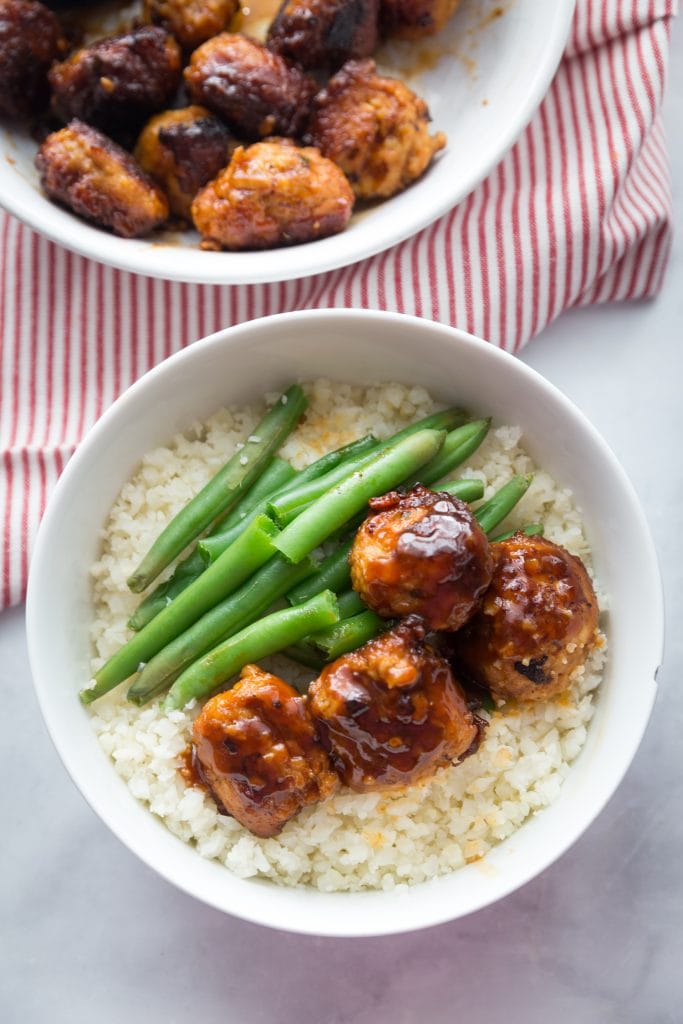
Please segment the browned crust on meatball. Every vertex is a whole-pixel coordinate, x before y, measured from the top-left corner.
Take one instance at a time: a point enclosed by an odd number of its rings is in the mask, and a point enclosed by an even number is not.
[[[143,11],[144,20],[161,26],[174,35],[185,50],[192,50],[211,38],[229,28],[234,17],[240,9],[239,0],[145,0]]]
[[[449,494],[430,490],[418,484],[405,494],[391,492],[370,502],[372,513],[358,529],[350,554],[350,567],[353,586],[367,604],[381,616],[388,618],[411,614],[419,615],[434,630],[458,630],[476,610],[490,581],[493,563],[487,539],[468,506]]]
[[[285,0],[270,27],[267,39],[268,48],[306,69],[325,68],[335,70],[348,60],[368,57],[375,51],[378,41],[379,0]]]
[[[57,114],[65,119],[78,118],[111,133],[129,132],[151,114],[164,108],[176,90],[181,78],[181,53],[177,42],[160,27],[144,26],[122,35],[105,39],[76,51],[65,61],[52,67],[49,78],[53,93],[53,106]]]
[[[550,699],[568,688],[577,669],[583,665],[598,636],[598,604],[590,578],[581,560],[550,540],[517,533],[512,538],[491,545],[494,562],[492,581],[480,610],[464,630],[453,638],[456,660],[478,681],[489,688],[496,697],[535,701]]]
[[[435,34],[441,30],[460,5],[460,0],[381,0],[380,19],[383,34],[409,39],[416,39]]]
[[[241,35],[223,33],[200,46],[193,54],[190,64],[184,71],[186,84],[194,102],[204,105],[227,121],[238,134],[250,141],[273,135],[294,137],[300,134],[310,113],[311,102],[317,87],[312,79],[261,45]]]
[[[68,207],[80,216],[101,226],[110,228],[121,237],[145,236],[168,217],[168,207],[162,192],[147,177],[128,153],[100,132],[74,119],[67,127],[49,135],[38,149],[36,161],[42,185],[49,197]]]
[[[404,189],[424,173],[436,153],[446,145],[445,135],[440,132],[433,136],[429,134],[429,113],[426,103],[399,80],[378,75],[373,60],[346,63],[314,100],[313,112],[306,134],[306,141],[317,147],[344,170],[357,196],[365,199],[386,198]]]
[[[0,116],[11,118],[25,118],[44,109],[49,99],[48,71],[52,63],[63,55],[66,47],[57,19],[52,12],[41,3],[30,0],[4,0],[0,5]]]
[[[187,221],[191,221],[191,204],[199,189],[227,165],[237,144],[227,127],[205,108],[198,106],[191,106],[183,109],[167,111],[152,118],[142,131],[135,150],[135,157],[144,171],[157,181],[167,195],[171,211]]]
[[[236,149],[228,167],[200,191],[192,205],[192,216],[196,227],[208,243],[229,249],[259,249],[311,241],[344,230],[353,208],[353,194],[342,172],[315,149],[298,147],[288,140],[271,140]]]
[[[220,804],[238,821],[257,836],[268,837],[278,834],[287,821],[304,807],[330,796],[338,786],[338,780],[331,768],[327,754],[317,740],[315,728],[304,699],[289,684],[254,665],[248,665],[242,671],[240,681],[230,690],[214,697],[205,704],[193,727],[194,750],[204,778]]]
[[[397,627],[328,665],[309,688],[309,708],[333,766],[344,783],[359,792],[408,785],[428,778],[440,767],[459,760],[474,750],[479,734],[478,724],[467,706],[464,694],[447,663],[424,643],[424,626],[416,619],[407,619]]]

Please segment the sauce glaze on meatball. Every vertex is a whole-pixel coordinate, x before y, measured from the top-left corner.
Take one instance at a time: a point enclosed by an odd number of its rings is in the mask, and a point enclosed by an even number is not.
[[[145,0],[143,10],[145,20],[161,26],[172,33],[185,50],[192,50],[229,27],[233,18],[240,8],[239,0]]]
[[[425,633],[424,625],[417,618],[408,618],[397,627],[331,663],[311,685],[309,691],[309,707],[324,746],[329,751],[332,764],[344,783],[359,792],[415,783],[432,775],[439,767],[461,759],[475,749],[479,735],[479,725],[467,707],[464,695],[448,664],[423,642]]]
[[[0,117],[24,118],[45,108],[49,98],[48,71],[53,61],[61,57],[66,46],[56,16],[41,3],[30,0],[4,0],[0,5]]]
[[[312,79],[266,48],[244,36],[223,32],[199,47],[193,54],[189,65],[184,72],[187,87],[194,102],[205,106],[224,119],[239,134],[250,141],[272,136],[296,136],[300,134],[310,113],[310,104],[318,86]]]
[[[491,579],[492,561],[488,541],[468,506],[450,494],[432,491],[418,484],[404,494],[392,492],[370,501],[371,513],[358,530],[350,554],[351,577],[354,588],[368,605],[381,616],[389,618],[412,614],[419,615],[433,630],[458,630],[474,612]]]
[[[457,662],[497,697],[527,700],[545,700],[564,691],[596,642],[599,610],[592,584],[583,563],[560,546],[544,538],[517,533],[511,538],[491,545],[494,561],[492,581],[480,609],[463,631],[452,638]]]
[[[459,6],[460,0],[381,0],[381,25],[384,33],[402,38],[415,39],[434,34],[440,31]]]
[[[242,670],[240,681],[230,690],[214,697],[205,704],[193,727],[194,751],[204,779],[224,809],[257,836],[266,837],[278,834],[286,822],[306,806],[329,797],[338,786],[338,780],[331,768],[327,754],[317,740],[315,728],[306,707],[306,701],[287,683],[252,664]]]
[[[168,218],[168,205],[161,191],[142,171],[130,154],[92,127],[74,119],[67,127],[48,136],[39,148],[36,159],[42,185],[49,197],[67,206],[80,216],[112,230],[123,238],[145,235]]]
[[[306,69],[325,68],[335,70],[348,60],[365,58],[372,54],[378,43],[379,0],[285,0],[268,31],[267,45],[270,50]]]
[[[386,198],[404,189],[424,173],[436,153],[446,145],[445,135],[440,132],[433,136],[429,134],[429,113],[426,103],[399,80],[377,75],[374,60],[348,61],[315,98],[305,139],[339,165],[348,177],[357,196],[366,199]]]
[[[201,190],[192,204],[193,221],[205,240],[203,244],[207,247],[234,249],[258,249],[311,241],[344,230],[353,208],[353,194],[342,172],[315,149],[297,147],[289,139],[263,141],[235,151],[227,168]]]

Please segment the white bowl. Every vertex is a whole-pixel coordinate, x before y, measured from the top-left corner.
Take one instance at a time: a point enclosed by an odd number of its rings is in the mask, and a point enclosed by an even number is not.
[[[189,232],[138,240],[121,239],[84,222],[48,200],[41,191],[33,163],[36,145],[28,136],[0,125],[0,204],[37,231],[79,253],[122,269],[156,277],[209,284],[235,284],[285,280],[324,272],[369,257],[418,232],[456,204],[482,181],[520,134],[541,101],[557,68],[569,31],[575,0],[517,0],[504,6],[497,0],[464,0],[461,8],[446,30],[431,42],[392,50],[387,66],[401,76],[401,68],[430,67],[408,82],[428,100],[435,128],[447,132],[448,147],[423,179],[403,193],[356,215],[348,229],[340,235],[292,248],[249,253],[207,252],[197,249],[197,236]],[[492,11],[503,6],[504,17],[490,18]],[[441,58],[432,68],[427,52]]]
[[[583,415],[558,391],[520,361],[470,335],[428,321],[393,314],[336,310],[277,315],[220,332],[173,356],[135,383],[97,423],[68,465],[55,490],[41,526],[31,566],[27,613],[29,652],[37,693],[46,723],[67,770],[97,814],[128,847],[169,881],[213,906],[249,920],[292,931],[332,935],[367,935],[406,931],[456,918],[497,900],[538,874],[570,846],[600,811],[621,780],[640,742],[655,697],[655,675],[662,652],[663,622],[661,588],[653,545],[639,503],[618,461]],[[425,385],[436,398],[493,414],[498,421],[521,424],[529,453],[562,484],[571,487],[584,515],[598,576],[609,597],[609,662],[586,744],[554,803],[485,856],[484,861],[404,892],[329,895],[310,889],[290,889],[236,877],[216,862],[205,860],[175,836],[134,799],[101,748],[76,692],[89,675],[91,604],[89,568],[98,554],[101,527],[117,494],[145,452],[167,441],[179,430],[226,404],[241,404],[298,379],[322,376],[340,380],[395,380]]]

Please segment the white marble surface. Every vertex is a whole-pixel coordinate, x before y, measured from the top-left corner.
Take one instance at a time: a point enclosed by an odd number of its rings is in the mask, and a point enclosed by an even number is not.
[[[94,816],[65,774],[40,719],[30,682],[22,608],[0,615],[0,683],[3,695],[0,802],[5,831],[2,840],[0,1020],[7,1024],[157,1022],[268,1024],[453,1024],[523,1024],[678,1024],[683,1018],[681,940],[683,929],[683,830],[680,737],[683,730],[683,629],[683,491],[681,465],[683,357],[683,241],[677,240],[664,293],[655,303],[586,310],[566,315],[527,349],[524,358],[563,390],[586,412],[620,457],[642,498],[660,555],[666,593],[668,637],[657,705],[643,744],[625,780],[605,812],[569,853],[540,877],[499,904],[463,920],[420,933],[373,940],[324,940],[277,933],[221,915],[173,889],[136,860]],[[683,223],[683,24],[675,27],[671,78],[666,108],[680,227]]]

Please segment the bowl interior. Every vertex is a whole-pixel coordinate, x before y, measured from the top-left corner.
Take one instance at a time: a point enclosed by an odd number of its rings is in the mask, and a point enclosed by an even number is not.
[[[393,45],[382,52],[380,62],[384,69],[403,78],[428,101],[435,128],[446,133],[450,144],[425,177],[404,193],[355,215],[348,230],[340,235],[290,249],[253,253],[214,253],[198,250],[193,233],[167,233],[144,240],[123,240],[91,226],[48,201],[40,191],[34,165],[35,143],[26,133],[0,125],[0,203],[38,231],[80,253],[121,268],[152,276],[205,283],[241,283],[282,280],[313,274],[342,266],[381,251],[422,229],[470,192],[487,174],[520,133],[541,100],[556,69],[569,29],[575,0],[467,0],[441,35],[418,45]]]
[[[613,455],[578,410],[538,374],[496,348],[440,325],[396,315],[342,311],[316,311],[257,320],[203,340],[166,361],[133,386],[99,421],[67,467],[44,517],[32,562],[27,612],[30,656],[38,696],[50,733],[69,772],[97,813],[130,848],[165,877],[207,903],[250,920],[295,931],[337,935],[379,934],[414,929],[466,914],[502,896],[538,873],[568,847],[597,814],[621,779],[637,747],[651,709],[662,642],[661,590],[653,547],[637,499]],[[523,427],[525,445],[540,465],[573,490],[584,515],[600,583],[608,595],[609,663],[586,744],[556,801],[478,863],[404,892],[326,895],[312,890],[291,890],[236,878],[216,863],[206,861],[175,837],[132,797],[102,751],[75,694],[89,674],[91,603],[88,570],[98,553],[101,526],[116,495],[146,451],[169,440],[176,431],[225,404],[240,403],[296,380],[320,376],[341,380],[418,382],[439,398]]]

